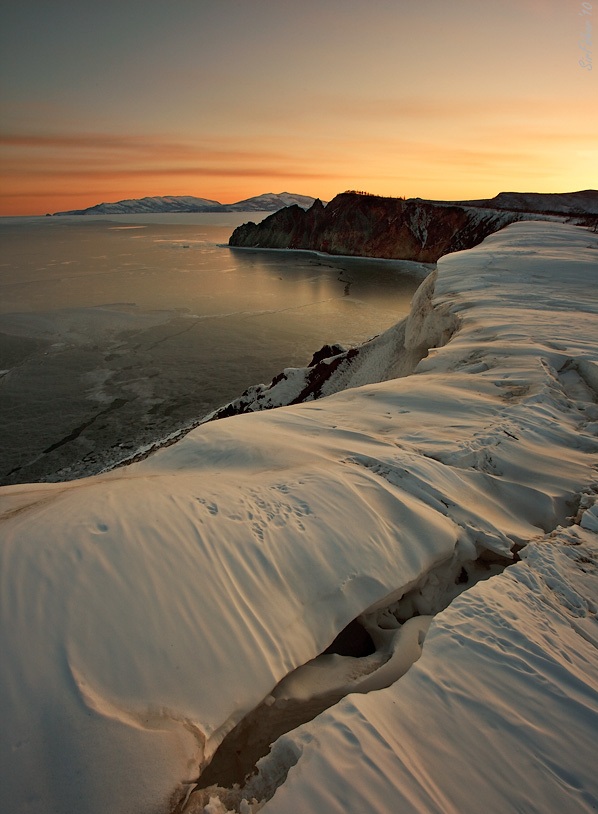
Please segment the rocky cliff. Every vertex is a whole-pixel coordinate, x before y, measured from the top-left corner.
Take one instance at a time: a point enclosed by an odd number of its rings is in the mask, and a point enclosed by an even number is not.
[[[234,230],[228,245],[235,247],[307,249],[335,254],[411,260],[425,263],[436,262],[440,256],[454,251],[470,248],[498,229],[525,216],[519,213],[481,207],[472,207],[418,200],[405,200],[346,192],[336,196],[326,207],[317,199],[306,212],[297,206],[290,206],[268,217],[259,224],[247,223]]]
[[[400,198],[386,198],[352,192],[344,192],[335,197],[326,207],[317,199],[307,212],[297,206],[290,206],[275,213],[258,224],[246,223],[234,230],[229,241],[230,246],[279,249],[308,249],[337,254],[412,260],[422,263],[434,263],[444,254],[475,246],[491,233],[523,217],[520,213],[418,200],[404,200]]]

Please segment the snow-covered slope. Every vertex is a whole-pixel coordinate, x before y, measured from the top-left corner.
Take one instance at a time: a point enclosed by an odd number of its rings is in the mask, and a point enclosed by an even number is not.
[[[432,623],[420,660],[403,679],[382,692],[351,696],[312,723],[281,739],[261,770],[272,784],[275,764],[291,767],[286,781],[263,809],[264,814],[345,814],[349,812],[408,812],[412,814],[439,814],[471,812],[545,814],[549,812],[595,812],[598,800],[595,758],[598,717],[596,658],[598,635],[596,618],[598,586],[597,506],[582,526],[561,530],[524,549],[522,562],[462,595]],[[209,812],[222,811],[216,804]]]
[[[74,210],[54,213],[57,215],[76,215],[91,214],[114,215],[139,213],[144,214],[151,213],[204,211],[219,210],[221,205],[218,201],[190,196],[151,196],[138,199],[126,199],[116,202],[102,203],[80,210]]]
[[[245,791],[191,794],[187,810],[217,812],[245,795],[265,801],[264,812],[438,812],[594,810],[598,797],[592,746],[598,713],[597,538],[598,363],[597,236],[574,226],[519,222],[486,239],[478,248],[447,256],[404,330],[413,348],[446,342],[420,361],[413,375],[348,389],[318,401],[209,423],[140,463],[94,478],[62,484],[6,487],[0,491],[0,695],[2,708],[0,809],[12,812],[162,813],[208,761],[228,731],[261,702],[254,724],[269,732],[264,709],[281,718],[338,691],[390,688],[348,698],[302,729],[281,738]],[[367,656],[325,656],[291,676],[290,672],[317,656],[358,615],[373,636],[375,651]],[[410,617],[435,614],[418,663],[428,621]],[[499,573],[519,550],[522,561]],[[226,766],[214,780],[229,785]],[[262,806],[237,802],[242,812]]]
[[[502,192],[493,198],[473,201],[464,201],[460,203],[486,207],[491,207],[514,211],[575,215],[583,214],[590,215],[598,215],[598,190],[588,190],[565,193],[536,193]]]

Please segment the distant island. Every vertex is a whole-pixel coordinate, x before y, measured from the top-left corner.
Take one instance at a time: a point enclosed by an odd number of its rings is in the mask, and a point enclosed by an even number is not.
[[[158,213],[213,213],[255,211],[269,211],[274,212],[285,207],[294,205],[307,210],[315,201],[314,197],[285,192],[279,193],[266,193],[230,204],[223,204],[214,200],[190,196],[158,196],[135,199],[127,199],[110,203],[100,203],[84,209],[64,211],[52,213],[56,216],[141,214]]]
[[[338,195],[325,206],[317,199],[307,211],[297,206],[290,206],[274,213],[257,224],[249,222],[236,228],[228,241],[231,247],[293,249],[311,250],[332,254],[406,260],[433,264],[444,254],[472,248],[489,235],[518,220],[542,220],[567,221],[596,228],[598,221],[598,190],[555,194],[503,192],[491,199],[460,201],[442,201],[385,197],[352,190]]]

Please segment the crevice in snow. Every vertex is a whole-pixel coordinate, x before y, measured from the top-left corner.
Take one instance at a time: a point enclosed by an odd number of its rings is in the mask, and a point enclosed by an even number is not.
[[[281,746],[280,737],[314,718],[352,693],[365,693],[385,688],[399,680],[420,657],[428,629],[435,615],[446,608],[455,598],[478,582],[498,574],[519,559],[516,552],[511,560],[484,548],[476,560],[464,561],[457,551],[452,557],[433,568],[417,582],[393,594],[352,621],[319,656],[288,674],[263,701],[228,733],[197,781],[197,787],[172,814],[225,814],[229,812],[255,814],[283,782],[298,756]],[[278,740],[274,758],[269,749]],[[513,543],[513,551],[520,547]]]
[[[590,360],[577,359],[569,358],[558,371],[557,377],[565,393],[578,407],[587,402],[596,404],[598,400],[598,365]]]
[[[348,624],[336,637],[330,645],[324,650],[323,655],[336,655],[348,657],[362,658],[373,654],[376,650],[376,645],[366,627],[365,628],[358,618]]]
[[[456,552],[450,560],[440,563],[399,596],[390,596],[391,601],[367,610],[345,628],[322,654],[285,677],[264,700],[229,733],[198,780],[196,788],[173,810],[173,814],[257,814],[286,780],[289,772],[301,757],[302,739],[283,737],[339,702],[350,693],[365,693],[385,688],[401,679],[421,655],[426,635],[435,615],[446,608],[460,595],[470,590],[479,582],[502,573],[505,568],[520,561],[521,544],[513,543],[511,560],[488,549],[481,550],[477,559],[465,561]],[[592,488],[591,493],[577,495],[577,512],[564,524],[574,531],[577,526],[598,531],[595,492]],[[538,541],[548,540],[565,527],[559,526]],[[581,568],[595,568],[595,562],[581,558]]]

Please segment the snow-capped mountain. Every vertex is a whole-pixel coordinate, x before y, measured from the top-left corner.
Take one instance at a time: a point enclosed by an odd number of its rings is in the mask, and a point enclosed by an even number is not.
[[[272,193],[267,193],[247,199],[241,201],[227,206],[230,211],[276,211],[281,208],[293,205],[297,205],[303,209],[307,209],[313,205],[315,199],[309,196],[300,195],[283,192],[278,194]]]
[[[117,202],[107,203],[102,203],[80,210],[73,210],[54,213],[56,215],[117,214],[137,214],[175,212],[208,212],[218,208],[222,205],[217,201],[191,196],[155,196],[138,199],[125,199]]]
[[[146,197],[139,199],[127,199],[111,203],[102,203],[80,210],[73,210],[54,213],[56,215],[102,215],[197,212],[275,211],[291,205],[297,205],[305,209],[309,208],[313,203],[315,199],[309,196],[282,192],[277,194],[273,193],[267,193],[230,204],[223,204],[218,201],[190,196],[162,196]]]

